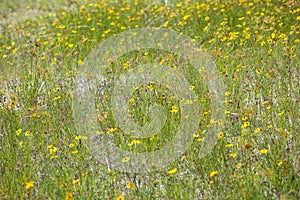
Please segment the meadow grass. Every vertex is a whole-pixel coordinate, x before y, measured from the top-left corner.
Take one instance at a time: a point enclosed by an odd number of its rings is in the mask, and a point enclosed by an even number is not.
[[[172,1],[167,4],[143,1],[144,0],[124,1],[91,0],[93,1],[69,1],[73,8],[69,10],[67,1],[62,6],[41,0],[36,8],[48,11],[33,17],[25,17],[31,14],[22,11],[23,17],[17,19],[11,18],[2,22],[0,32],[0,121],[0,199],[300,199],[300,135],[299,101],[300,97],[299,58],[300,9],[298,1],[257,1]],[[194,133],[189,133],[194,139],[187,152],[168,166],[157,171],[134,174],[115,170],[107,167],[91,154],[84,144],[88,138],[84,133],[79,133],[73,120],[72,95],[76,77],[90,51],[102,41],[124,31],[149,26],[167,28],[180,32],[194,39],[213,57],[226,87],[224,104],[226,119],[223,123],[222,132],[216,133],[218,141],[212,152],[204,158],[199,157],[199,151],[208,129],[216,119],[211,119],[211,97],[201,76],[190,64],[172,53],[153,49],[147,49],[120,56],[111,66],[111,71],[105,75],[113,78],[114,74],[125,73],[141,64],[157,62],[167,64],[176,70],[183,69],[193,89],[198,94],[201,111],[199,130]],[[112,88],[108,86],[104,88],[101,94],[95,94],[97,109],[102,110],[98,114],[99,134],[113,134],[116,145],[125,150],[138,152],[153,151],[170,142],[178,130],[181,117],[179,103],[168,89],[156,83],[149,83],[139,87],[138,93],[133,93],[129,111],[136,123],[142,126],[151,121],[147,108],[154,103],[160,104],[168,111],[175,105],[179,110],[173,113],[167,112],[167,121],[161,132],[153,137],[142,139],[123,132],[116,125],[109,100]],[[2,12],[24,10],[33,8],[37,1],[20,6],[1,2]]]

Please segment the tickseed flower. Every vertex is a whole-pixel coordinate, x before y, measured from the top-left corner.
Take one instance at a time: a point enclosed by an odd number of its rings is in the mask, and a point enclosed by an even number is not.
[[[16,134],[17,136],[21,134],[22,133],[22,129],[21,128],[17,130],[16,129]]]
[[[248,120],[248,117],[244,117],[243,116],[242,121],[244,121]]]
[[[54,101],[60,99],[62,97],[59,95],[55,97],[54,96]]]
[[[129,101],[131,103],[135,102],[134,101],[134,98],[130,98]]]
[[[130,157],[124,157],[123,159],[122,157],[122,162],[125,163],[129,161],[130,159]]]
[[[261,69],[257,69],[256,72],[258,74],[260,74],[262,70]]]
[[[31,132],[31,130],[27,130],[24,135],[27,137],[27,135],[28,137]]]
[[[260,152],[261,154],[265,154],[269,151],[266,149],[261,149]]]
[[[226,135],[222,132],[220,132],[218,135],[218,139],[221,139]]]
[[[227,96],[230,96],[231,92],[227,92],[229,91],[225,92],[226,97]]]
[[[242,167],[243,165],[243,164],[239,162],[239,163],[236,164],[236,168],[238,169]]]
[[[273,40],[272,39],[268,39],[267,42],[270,44],[272,44]]]
[[[12,107],[16,106],[16,101],[11,101],[9,104],[10,107]]]
[[[57,148],[55,147],[51,147],[49,150],[50,154],[52,154],[57,152]]]
[[[80,140],[81,138],[81,136],[77,135],[75,138],[75,140]]]
[[[33,187],[35,182],[34,181],[30,181],[28,182],[27,182],[25,187],[27,190]]]
[[[238,155],[236,153],[232,153],[231,152],[230,157],[234,158]]]
[[[216,176],[218,173],[217,171],[213,171],[211,172],[210,172],[209,176],[212,177]]]
[[[68,192],[69,193],[66,193],[65,199],[68,200],[73,200],[74,198],[73,199],[73,194]]]
[[[192,135],[196,138],[200,137],[199,136],[199,133],[195,133]]]
[[[83,61],[82,60],[78,60],[78,65],[83,65]]]
[[[275,164],[277,164],[277,166],[281,166],[283,163],[283,161],[279,161]]]
[[[74,150],[73,152],[72,150],[72,154],[78,154],[78,150]]]
[[[233,144],[231,143],[227,144],[226,143],[226,147],[233,147]]]
[[[69,148],[73,148],[74,146],[73,142],[72,144],[71,142],[69,145]]]
[[[168,175],[175,174],[177,172],[177,168],[174,168],[170,170],[169,169],[167,173],[170,174]]]
[[[279,113],[278,112],[278,116],[280,116],[284,114],[284,111],[283,111]]]
[[[121,195],[117,197],[116,200],[124,200],[125,199],[123,195]]]
[[[66,26],[64,24],[60,24],[58,28],[60,29],[64,29]]]
[[[260,128],[256,128],[255,131],[255,133],[258,133],[262,130]]]
[[[111,128],[107,131],[107,135],[108,134],[112,133],[117,130],[117,128]]]
[[[58,155],[53,155],[55,156],[51,156],[50,159],[54,159],[58,158]]]
[[[177,113],[178,111],[177,106],[172,106],[172,107],[170,111],[172,113]]]
[[[133,182],[129,182],[128,181],[127,186],[129,189],[134,189],[135,188],[135,184]]]
[[[193,86],[192,84],[189,88],[189,90],[194,90],[195,88],[194,84]]]
[[[56,93],[61,89],[57,87],[54,89],[54,93]]]

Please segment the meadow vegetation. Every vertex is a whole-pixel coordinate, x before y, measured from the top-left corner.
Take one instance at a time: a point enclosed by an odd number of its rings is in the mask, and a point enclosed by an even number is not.
[[[159,2],[142,0],[124,1],[95,0],[87,1],[78,1],[74,0],[55,4],[54,1],[38,1],[28,2],[18,6],[1,2],[0,48],[0,199],[224,199],[300,199],[300,111],[299,107],[300,93],[300,47],[300,2],[295,0],[253,0],[179,1]],[[113,62],[108,74],[123,73],[141,64],[156,62],[169,65],[173,70],[184,69],[191,85],[190,89],[197,93],[201,110],[199,129],[194,133],[189,133],[194,139],[188,151],[167,167],[156,171],[135,174],[119,171],[109,168],[93,157],[85,145],[88,135],[78,132],[74,123],[72,105],[72,91],[78,71],[82,67],[90,51],[102,41],[124,31],[144,27],[155,27],[168,28],[184,34],[192,38],[212,56],[220,73],[225,86],[224,101],[226,120],[222,122],[222,131],[217,133],[218,141],[211,153],[204,158],[199,158],[200,148],[210,126],[219,120],[210,118],[211,110],[210,96],[207,87],[201,78],[201,71],[195,71],[193,67],[177,56],[169,52],[152,49],[146,49],[123,55]],[[129,111],[135,118],[135,123],[142,125],[150,121],[146,108],[154,102],[162,105],[167,111],[167,123],[159,134],[145,139],[136,138],[118,128],[111,112],[109,97],[112,88],[106,87],[101,94],[95,93],[97,101],[99,130],[96,135],[113,134],[116,145],[125,150],[138,152],[153,151],[171,141],[179,127],[181,115],[179,103],[168,89],[156,83],[148,83],[140,86],[129,101]],[[32,8],[42,11],[31,17]]]

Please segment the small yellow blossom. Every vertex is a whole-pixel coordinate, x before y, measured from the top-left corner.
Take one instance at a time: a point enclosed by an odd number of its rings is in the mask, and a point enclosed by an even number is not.
[[[30,181],[28,182],[27,182],[25,187],[27,190],[33,187],[35,183],[34,181]]]
[[[125,163],[129,161],[130,159],[130,157],[124,157],[123,159],[122,157],[122,162]]]
[[[260,152],[261,154],[265,154],[269,151],[266,149],[261,149]]]
[[[169,169],[167,173],[170,174],[175,174],[177,172],[177,168],[174,168],[170,170]]]
[[[216,176],[218,173],[217,171],[213,171],[211,172],[210,172],[209,176],[212,177]]]
[[[222,132],[220,132],[218,135],[218,139],[221,139],[226,135]]]
[[[233,158],[237,156],[237,154],[236,153],[232,153],[231,152],[230,157],[234,157]]]
[[[177,113],[178,111],[177,106],[172,106],[172,107],[170,111],[172,113]]]
[[[135,184],[133,182],[129,182],[128,181],[127,186],[129,189],[134,189],[135,188]]]
[[[22,133],[22,129],[21,128],[17,130],[16,129],[16,134],[17,136],[21,134]]]
[[[73,194],[68,192],[69,193],[66,193],[65,199],[68,200],[73,200],[74,199]]]
[[[236,168],[238,169],[242,167],[243,165],[243,164],[239,162],[239,163],[236,164]]]
[[[123,195],[121,195],[117,197],[116,200],[124,200],[125,199]]]

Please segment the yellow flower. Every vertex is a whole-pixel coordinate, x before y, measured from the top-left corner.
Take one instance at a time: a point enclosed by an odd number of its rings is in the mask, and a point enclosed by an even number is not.
[[[78,65],[83,65],[83,61],[82,60],[78,60]]]
[[[71,142],[69,145],[69,148],[73,148],[74,146],[73,142],[72,144]]]
[[[194,90],[195,88],[194,84],[193,86],[192,84],[189,88],[189,90]]]
[[[68,192],[69,193],[66,193],[65,199],[68,200],[73,200],[74,198],[73,199],[73,194]]]
[[[192,135],[196,138],[200,137],[199,136],[199,133],[195,133]]]
[[[232,153],[231,152],[230,157],[234,157],[233,158],[237,156],[237,154],[236,153]]]
[[[256,72],[258,74],[262,73],[261,72],[261,69],[257,69]]]
[[[61,96],[59,95],[55,97],[54,96],[54,100],[57,100],[61,98]]]
[[[130,157],[124,157],[123,159],[122,157],[122,162],[125,163],[129,161],[130,159]]]
[[[64,29],[66,26],[62,24],[60,24],[59,27],[59,29]]]
[[[221,131],[218,135],[218,139],[222,139],[223,138],[225,134],[222,132]]]
[[[51,154],[56,153],[57,149],[56,147],[53,147],[49,149],[50,153]]]
[[[78,154],[78,150],[74,150],[73,152],[72,150],[72,154]]]
[[[16,101],[11,101],[9,105],[10,107],[14,107],[16,105]]]
[[[134,98],[130,98],[129,102],[132,103],[134,102]]]
[[[110,128],[107,132],[107,134],[109,134],[117,130],[117,128]]]
[[[25,133],[25,136],[29,136],[29,135],[31,132],[31,130],[27,130]]]
[[[225,92],[226,97],[227,96],[230,96],[231,92],[227,92],[229,91]]]
[[[28,184],[27,182],[25,187],[27,190],[33,187],[35,182],[33,181],[29,181]]]
[[[278,117],[279,116],[283,115],[285,111],[281,111],[283,112],[278,113]]]
[[[231,143],[227,144],[226,143],[226,147],[232,147],[234,145]]]
[[[277,166],[281,166],[283,163],[283,161],[279,161],[278,163],[277,161]]]
[[[168,174],[173,174],[177,172],[177,168],[172,168],[174,169],[168,170]]]
[[[21,128],[17,130],[16,129],[16,134],[17,136],[21,134],[22,133],[22,129]]]
[[[52,155],[50,159],[54,159],[58,158],[58,155],[54,155],[53,157]]]
[[[255,131],[255,133],[257,133],[261,131],[261,129],[260,128],[256,128]]]
[[[117,197],[116,200],[124,200],[125,199],[123,195],[121,195]]]
[[[171,113],[175,113],[179,111],[178,110],[176,106],[172,106],[171,110],[170,111]]]
[[[243,165],[243,164],[239,162],[239,163],[236,164],[236,168],[238,168],[238,169],[242,167]]]
[[[129,182],[128,181],[127,186],[129,189],[134,189],[135,188],[135,184],[133,182]]]
[[[260,152],[261,154],[265,154],[269,151],[266,149],[261,149]]]
[[[213,177],[219,173],[217,171],[213,171],[210,173],[210,177]]]
[[[81,136],[77,135],[75,138],[75,140],[80,140],[81,138]]]

